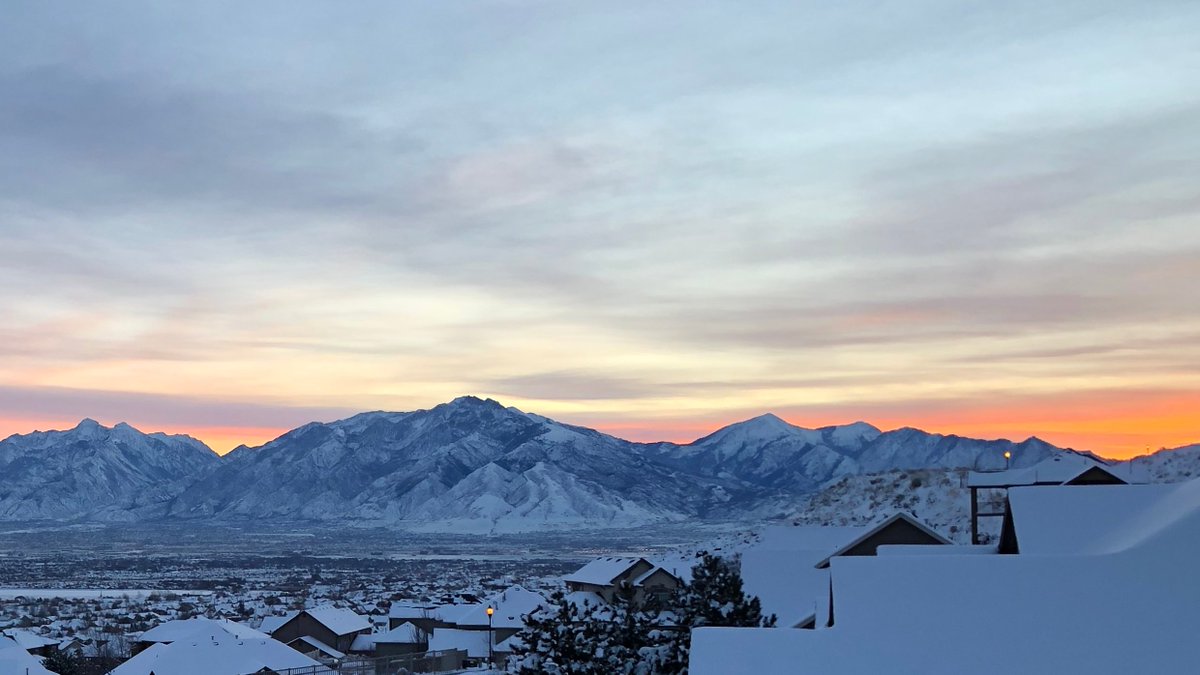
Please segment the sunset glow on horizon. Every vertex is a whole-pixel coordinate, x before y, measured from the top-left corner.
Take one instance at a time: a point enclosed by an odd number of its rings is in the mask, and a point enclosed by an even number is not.
[[[153,3],[59,9],[31,1],[0,32],[0,435],[74,426],[82,417],[197,437],[222,454],[243,443],[254,447],[309,421],[331,421],[369,410],[414,411],[469,393],[632,440],[692,441],[726,424],[769,412],[807,428],[862,420],[886,430],[907,426],[980,438],[1028,438],[1117,458],[1200,442],[1200,55],[1186,19],[1200,19],[1197,2],[1069,2],[962,6],[950,1],[857,7],[818,3],[736,5],[483,2],[467,13],[447,4],[375,4],[357,13],[299,1],[280,7],[214,2],[156,11]]]

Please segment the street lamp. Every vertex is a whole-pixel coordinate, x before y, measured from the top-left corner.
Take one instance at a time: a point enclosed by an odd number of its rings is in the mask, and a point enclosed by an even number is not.
[[[494,662],[494,641],[493,622],[494,608],[489,605],[486,609],[486,613],[488,618],[489,630],[489,669]]]
[[[1003,454],[1006,461],[1006,470],[1009,469],[1010,462],[1012,455],[1011,451],[1006,450]]]

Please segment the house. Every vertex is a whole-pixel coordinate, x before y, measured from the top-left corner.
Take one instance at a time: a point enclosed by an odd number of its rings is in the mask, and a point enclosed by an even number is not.
[[[816,568],[828,568],[831,559],[835,557],[858,556],[876,556],[879,547],[901,545],[911,546],[952,545],[951,541],[908,513],[897,512],[873,525],[866,527],[864,531],[831,553],[816,564]]]
[[[271,635],[274,639],[289,645],[302,637],[311,637],[337,652],[343,653],[350,650],[357,636],[371,633],[371,624],[367,618],[347,609],[327,606],[302,610],[272,631]],[[312,646],[307,641],[296,644]]]
[[[264,617],[260,624],[258,630],[264,634],[271,635],[280,627],[296,616],[299,612],[294,611],[283,615],[276,615]]]
[[[328,664],[335,664],[345,659],[347,654],[333,648],[312,636],[302,635],[287,643],[287,646],[314,660]],[[362,634],[355,638],[361,638]]]
[[[647,595],[667,595],[682,583],[681,574],[677,569],[670,569],[641,558],[602,557],[592,561],[563,579],[569,592],[594,593],[610,603],[622,588],[634,588],[635,597],[641,598]]]
[[[263,639],[268,637],[266,634],[230,620],[224,619],[210,619],[197,617],[193,618],[167,621],[144,632],[131,648],[132,653],[136,654],[156,643],[170,643],[178,641],[215,640],[219,638],[248,639]]]
[[[245,675],[253,673],[273,673],[295,668],[306,668],[305,675],[334,675],[334,672],[313,659],[271,638],[238,640],[229,636],[216,639],[188,640],[154,644],[111,671],[108,675]]]
[[[483,603],[467,606],[464,610],[449,617],[456,629],[484,631],[491,630],[494,634],[493,643],[503,641],[524,627],[526,616],[544,605],[546,601],[543,595],[515,585],[503,591],[487,598]],[[489,608],[493,611],[490,620],[487,612]]]
[[[14,639],[6,636],[0,636],[0,673],[11,673],[15,675],[57,675],[44,667],[41,658],[33,655],[18,645]]]
[[[1025,486],[1096,485],[1130,484],[1143,481],[1135,481],[1133,464],[1119,465],[1107,464],[1084,454],[1063,452],[1056,454],[1032,466],[992,472],[969,472],[967,479],[971,500],[971,543],[976,544],[984,543],[980,533],[980,522],[982,518],[1002,517],[1004,513],[1001,506],[1010,488]],[[984,498],[983,505],[985,510],[981,510],[981,492]]]
[[[446,652],[459,654],[459,662],[453,665],[449,670],[458,670],[471,663],[481,663],[487,661],[489,657],[494,654],[494,650],[489,647],[489,635],[487,631],[467,630],[451,628],[436,628],[429,639],[429,652]]]
[[[69,637],[60,641],[56,647],[59,652],[79,655],[83,655],[85,650],[86,645],[85,641],[79,639],[74,637]]]
[[[595,593],[600,596],[607,602],[611,602],[620,588],[654,569],[655,565],[644,558],[601,557],[588,563],[578,570],[563,579],[569,591],[574,592],[578,591]]]
[[[375,646],[375,656],[382,657],[421,653],[427,651],[430,633],[412,623],[403,623],[386,632],[373,635],[372,639]]]
[[[11,640],[20,648],[35,656],[47,656],[58,649],[60,640],[43,636],[33,631],[22,629],[6,629],[0,632],[0,636]]]
[[[1005,556],[981,547],[934,546],[930,547],[880,546],[876,556],[835,556],[829,563],[832,624],[805,631],[745,628],[699,628],[692,632],[689,672],[695,675],[783,675],[802,671],[838,675],[873,673],[948,675],[962,673],[1177,673],[1195,671],[1194,637],[1200,629],[1200,584],[1192,583],[1187,572],[1200,556],[1200,480],[1170,485],[1071,485],[1014,487],[1009,491],[1008,526],[1016,540],[1015,552]]]
[[[350,646],[349,653],[354,654],[363,655],[374,654],[376,649],[375,636],[378,634],[373,631],[369,633],[361,633],[356,635]]]
[[[427,633],[437,626],[444,626],[449,625],[440,618],[441,613],[438,605],[430,603],[404,602],[393,602],[388,612],[389,629],[394,629],[406,623],[411,623]],[[454,604],[449,607],[459,607]]]
[[[683,581],[678,573],[661,566],[657,566],[633,580],[632,584],[635,589],[635,596],[640,597],[652,597],[663,599],[670,596],[675,589],[682,585]]]
[[[811,628],[829,621],[829,567],[831,559],[841,556],[876,555],[880,550],[898,545],[919,546],[948,546],[949,541],[910,514],[898,512],[869,526],[780,526],[767,528],[759,534],[759,542],[740,553],[740,567],[744,591],[749,595],[758,596],[764,615],[776,615],[778,627]]]

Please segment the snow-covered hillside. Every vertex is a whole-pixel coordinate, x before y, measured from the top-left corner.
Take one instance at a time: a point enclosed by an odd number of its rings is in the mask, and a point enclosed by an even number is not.
[[[911,513],[945,536],[961,543],[968,543],[970,536],[970,496],[965,484],[966,469],[928,469],[850,476],[839,479],[821,491],[801,498],[791,521],[804,525],[867,525],[882,516],[901,511]]]
[[[1181,482],[1200,476],[1200,444],[1196,444],[1172,449],[1164,449],[1149,455],[1141,456],[1129,461],[1135,468],[1136,475],[1145,475],[1153,482]]]
[[[188,436],[143,433],[125,423],[109,428],[87,418],[72,430],[39,432],[12,436],[0,442],[0,520],[76,519],[122,521],[160,513],[166,502],[220,464],[218,456],[202,443]]]

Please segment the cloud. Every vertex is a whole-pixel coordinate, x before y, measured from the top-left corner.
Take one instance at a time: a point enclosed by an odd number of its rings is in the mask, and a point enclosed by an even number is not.
[[[930,1],[870,10],[808,4],[572,6],[538,2],[338,8],[300,2],[271,7],[221,3],[169,8],[133,3],[68,13],[20,2],[0,31],[0,234],[0,376],[13,388],[8,400],[63,411],[93,405],[133,410],[106,394],[67,405],[62,391],[104,389],[110,383],[167,394],[172,421],[188,416],[186,401],[285,399],[312,413],[386,404],[433,404],[431,396],[477,389],[638,421],[675,409],[724,411],[776,404],[920,399],[934,391],[962,394],[1096,387],[1096,382],[1195,387],[1196,350],[1179,336],[1195,334],[1200,276],[1199,100],[1194,92],[1196,7],[1187,3],[1019,3],[1002,9]],[[290,413],[263,409],[263,419],[291,420]]]
[[[632,399],[671,393],[673,389],[669,386],[629,377],[615,377],[603,374],[573,371],[556,371],[530,374],[492,380],[486,383],[487,389],[503,396],[519,397],[524,399],[577,400]]]
[[[314,421],[331,421],[349,416],[361,411],[341,408],[274,405],[257,402],[218,400],[182,395],[165,395],[52,387],[24,387],[0,386],[0,416],[8,418],[36,418],[80,419],[90,417],[111,423],[126,421],[150,431],[166,427],[265,427],[292,428]]]

